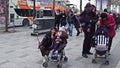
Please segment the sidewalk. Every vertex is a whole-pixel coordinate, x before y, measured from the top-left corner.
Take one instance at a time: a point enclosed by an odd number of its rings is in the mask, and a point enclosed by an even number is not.
[[[0,64],[0,68],[43,68],[42,63],[42,57],[40,51],[38,49],[38,41],[36,37],[37,36],[32,36],[30,35],[32,31],[33,30],[29,29],[24,30],[24,28],[20,28],[22,29],[16,30],[19,32],[12,33],[0,34]],[[115,56],[116,56],[116,52],[115,50],[119,49],[120,40],[120,31],[118,31],[113,41],[112,49],[110,57],[110,65],[107,66],[103,65],[104,60],[99,59],[99,62],[97,64],[93,64],[91,63],[93,55],[92,57],[92,55],[87,58],[83,58],[81,54],[82,54],[82,49],[83,39],[84,37],[83,32],[81,35],[77,36],[76,35],[76,30],[74,30],[74,33],[72,37],[69,37],[67,47],[65,48],[66,54],[67,58],[68,56],[68,61],[67,63],[63,63],[63,68],[108,68],[106,67],[113,68],[119,68],[120,64],[119,59],[118,60]],[[50,63],[48,68],[56,68],[56,63]],[[43,40],[42,39],[44,35],[40,35],[39,38],[39,40]],[[91,52],[93,51],[93,48],[92,47]],[[119,58],[119,55],[117,55],[118,58]],[[116,65],[118,66],[113,66]],[[117,60],[119,61],[116,61]]]

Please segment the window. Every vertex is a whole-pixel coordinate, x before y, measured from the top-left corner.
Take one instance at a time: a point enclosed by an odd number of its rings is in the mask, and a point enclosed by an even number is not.
[[[14,14],[10,14],[10,22],[14,22],[14,21],[15,17],[14,19]]]
[[[20,16],[26,17],[30,17],[33,16],[33,9],[15,9],[15,12]],[[35,12],[36,12],[36,11],[35,10]]]
[[[52,16],[52,10],[43,10],[43,16]]]

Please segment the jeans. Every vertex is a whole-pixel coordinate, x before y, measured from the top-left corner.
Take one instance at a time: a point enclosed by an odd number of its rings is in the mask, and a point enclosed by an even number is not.
[[[68,31],[70,36],[72,36],[73,30],[73,24],[68,24]]]

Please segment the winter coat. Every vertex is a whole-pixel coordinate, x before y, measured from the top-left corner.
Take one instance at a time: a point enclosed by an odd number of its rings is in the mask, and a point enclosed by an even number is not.
[[[80,21],[82,25],[83,29],[83,30],[87,30],[89,27],[90,29],[94,35],[95,30],[95,26],[98,20],[98,15],[97,17],[96,13],[87,13],[85,10],[82,14],[81,12],[80,19]]]
[[[61,22],[65,22],[66,24],[66,20],[67,16],[65,13],[62,13],[61,16]]]
[[[120,17],[119,15],[116,19],[116,25],[119,25],[120,23]]]
[[[74,23],[75,28],[80,28],[80,24],[79,19],[80,19],[79,16],[74,15],[76,16],[73,17]]]
[[[108,14],[107,13],[108,18],[107,16],[107,20],[103,21],[104,20],[100,20],[100,26],[107,26],[108,27],[108,31],[109,37],[114,37],[116,32],[115,31],[115,21],[112,15]]]
[[[74,22],[74,17],[75,17],[73,13],[72,14],[68,14],[67,20],[69,24],[73,24]]]
[[[55,23],[60,23],[61,15],[62,14],[57,14],[56,12],[55,17]]]
[[[45,49],[49,50],[50,46],[51,47],[53,40],[51,37],[51,32],[48,32],[44,37],[41,42],[43,44],[41,45],[45,47]],[[54,36],[55,38],[55,33]]]

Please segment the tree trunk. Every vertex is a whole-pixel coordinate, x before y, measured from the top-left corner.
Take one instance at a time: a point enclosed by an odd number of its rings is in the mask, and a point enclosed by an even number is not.
[[[82,11],[82,0],[80,0],[80,14]]]
[[[100,11],[104,10],[102,8],[102,0],[100,0]]]
[[[5,0],[5,32],[8,32],[8,24],[9,18],[8,20],[9,14],[9,0]]]
[[[111,10],[111,0],[107,0],[107,9],[110,10]]]

